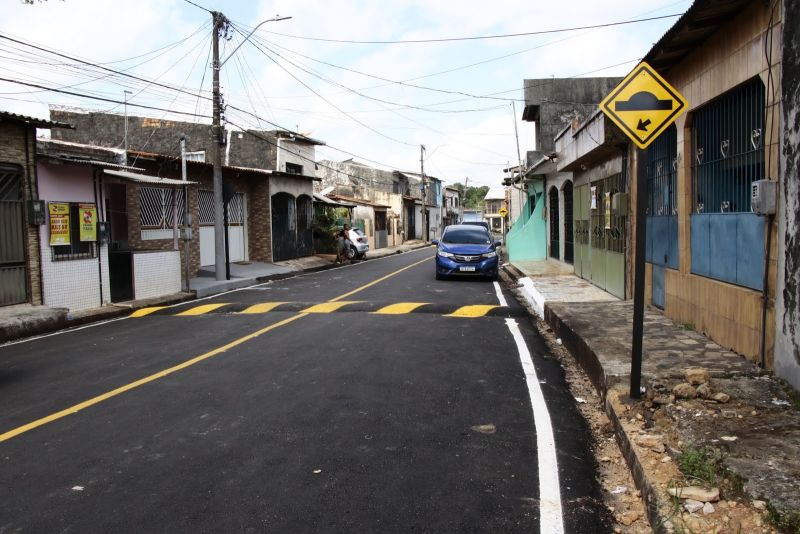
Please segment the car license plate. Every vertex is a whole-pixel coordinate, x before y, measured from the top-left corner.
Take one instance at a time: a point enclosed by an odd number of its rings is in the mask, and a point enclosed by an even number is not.
[[[473,272],[477,269],[473,266],[461,266],[460,268],[459,266],[459,271],[466,272]]]

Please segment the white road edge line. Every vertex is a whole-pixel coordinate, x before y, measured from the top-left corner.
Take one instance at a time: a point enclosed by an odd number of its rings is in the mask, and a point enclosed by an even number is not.
[[[525,377],[531,401],[536,435],[539,483],[540,522],[539,532],[551,534],[564,534],[560,485],[554,437],[552,423],[530,353],[525,342],[516,320],[510,318],[505,321],[516,343]]]
[[[502,292],[502,290],[498,282],[494,281],[493,283],[500,306],[504,307],[508,306],[507,302]]]

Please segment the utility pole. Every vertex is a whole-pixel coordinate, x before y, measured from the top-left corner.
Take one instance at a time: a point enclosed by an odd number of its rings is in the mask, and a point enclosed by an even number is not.
[[[215,242],[215,277],[217,281],[226,280],[225,259],[224,210],[223,203],[222,158],[223,133],[221,125],[221,101],[219,76],[220,72],[219,43],[220,33],[226,28],[227,20],[222,13],[213,10],[212,38],[213,104],[212,137],[211,147],[213,170],[214,214]]]
[[[427,197],[426,182],[424,170],[424,158],[425,146],[420,144],[420,161],[422,185],[422,226],[423,240],[426,244],[429,238],[427,226],[426,197]]]
[[[127,106],[127,102],[128,94],[132,94],[133,91],[125,90],[123,91],[124,95],[124,148],[127,154],[128,146],[128,121]]]
[[[188,184],[183,186],[184,200],[184,233],[183,237],[184,245],[184,256],[185,262],[184,269],[184,276],[185,280],[184,289],[187,293],[190,289],[190,237],[192,225],[189,209],[189,191]],[[181,174],[183,182],[187,182],[186,149],[186,141],[185,136],[182,136],[180,145],[181,147]]]

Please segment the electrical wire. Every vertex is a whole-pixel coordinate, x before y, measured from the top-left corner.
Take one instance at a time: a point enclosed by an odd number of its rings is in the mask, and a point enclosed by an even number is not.
[[[527,32],[491,35],[425,39],[397,40],[356,40],[334,39],[293,35],[264,30],[267,33],[296,39],[325,42],[353,44],[405,44],[451,42],[494,39],[549,34],[617,26],[626,25],[663,19],[677,17],[681,16],[684,13],[678,13],[653,17],[620,21],[601,24]]]

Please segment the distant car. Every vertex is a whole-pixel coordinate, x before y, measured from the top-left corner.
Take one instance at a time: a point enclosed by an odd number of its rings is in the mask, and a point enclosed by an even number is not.
[[[480,226],[486,229],[486,231],[491,233],[491,230],[488,222],[484,221],[466,221],[461,223],[461,224],[465,225],[469,225]]]
[[[497,252],[500,241],[493,241],[492,235],[479,225],[461,224],[448,226],[444,230],[441,240],[432,240],[433,244],[437,245],[436,264],[436,279],[440,280],[452,276],[484,276],[496,281],[498,274],[499,259]]]
[[[363,257],[369,249],[368,239],[364,233],[360,228],[351,228],[349,231],[349,236],[348,238],[351,242],[350,248],[351,248],[352,257],[358,259]]]

